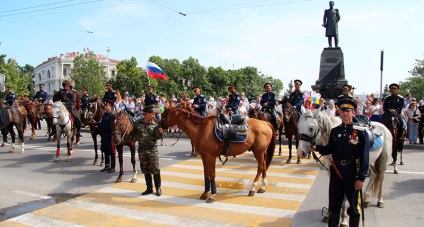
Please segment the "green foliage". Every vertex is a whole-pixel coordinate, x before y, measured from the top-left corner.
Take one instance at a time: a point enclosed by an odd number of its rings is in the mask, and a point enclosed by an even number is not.
[[[128,92],[132,96],[139,97],[143,92],[144,87],[147,83],[147,78],[141,70],[137,65],[137,61],[134,56],[129,60],[124,60],[120,61],[117,65],[117,74],[116,79],[112,81],[114,89],[120,91],[122,96],[124,92]]]
[[[4,55],[0,55],[0,73],[5,75],[5,87],[11,86],[14,93],[18,96],[23,95],[27,95],[31,96],[34,95],[33,83],[32,79],[33,67],[27,64],[25,67],[20,67],[15,59],[10,58],[6,60],[6,55],[2,54]],[[2,94],[2,98],[4,98],[6,94]]]
[[[424,60],[418,60],[417,58],[413,69],[408,72],[413,76],[407,78],[405,82],[401,82],[399,83],[400,85],[399,94],[404,95],[409,92],[411,93],[413,98],[414,97],[420,100],[424,95]]]
[[[102,97],[104,93],[104,85],[106,81],[106,74],[104,70],[102,65],[97,61],[96,56],[92,51],[88,53],[84,54],[75,57],[74,62],[74,66],[70,73],[71,78],[75,83],[75,87],[73,88],[80,92],[84,86],[87,88],[91,96],[97,95]]]
[[[288,87],[284,92],[284,96],[289,96],[291,92],[292,92],[294,87],[293,82],[291,79],[288,85]]]

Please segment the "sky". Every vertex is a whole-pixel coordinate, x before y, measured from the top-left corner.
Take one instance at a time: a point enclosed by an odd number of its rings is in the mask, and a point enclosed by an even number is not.
[[[252,66],[257,68],[259,72],[281,80],[286,89],[289,82],[295,79],[301,79],[303,84],[301,89],[309,91],[319,77],[320,57],[324,47],[328,46],[322,22],[324,10],[328,8],[328,1],[318,0],[177,0],[39,0],[20,0],[18,1],[4,1],[0,10],[0,53],[17,60],[20,65],[28,64],[36,66],[49,58],[68,52],[84,52],[84,48],[117,60],[129,59],[134,56],[141,67],[153,55],[169,59],[177,59],[181,62],[191,57],[198,59],[200,64],[206,67],[221,67],[225,69],[236,69]],[[341,19],[338,26],[339,32],[339,45],[343,51],[346,80],[356,88],[355,94],[367,94],[380,91],[380,51],[384,50],[383,85],[403,81],[412,76],[407,72],[414,67],[415,59],[424,59],[424,31],[421,26],[424,19],[424,0],[393,1],[381,0],[361,0],[349,1],[335,0],[335,8],[339,9]]]

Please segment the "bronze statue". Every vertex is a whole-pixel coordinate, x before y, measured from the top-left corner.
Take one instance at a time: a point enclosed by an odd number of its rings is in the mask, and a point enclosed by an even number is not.
[[[325,10],[323,20],[323,24],[322,26],[326,28],[326,37],[328,37],[328,41],[329,47],[332,47],[332,37],[334,37],[335,43],[335,47],[338,47],[338,23],[340,19],[339,11],[340,10],[332,8],[334,7],[334,2],[330,0],[329,5],[330,8]]]

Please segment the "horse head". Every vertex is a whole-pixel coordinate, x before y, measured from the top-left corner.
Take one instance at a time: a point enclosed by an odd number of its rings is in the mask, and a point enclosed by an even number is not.
[[[255,108],[249,108],[248,113],[248,117],[251,118],[258,118],[258,110]]]
[[[58,122],[58,118],[60,117],[61,107],[62,106],[63,106],[62,102],[58,101],[52,104],[52,109],[53,123],[55,126]]]
[[[295,117],[297,116],[293,114],[295,114],[295,110],[289,102],[284,102],[286,103],[282,104],[283,115],[284,117],[284,122],[288,122],[293,116]]]
[[[171,109],[173,109],[173,107],[167,107],[169,108],[165,108],[164,112],[161,115],[161,119],[159,124],[160,124],[163,129],[167,129],[169,128],[168,121],[168,114]],[[175,108],[177,108],[176,106]]]
[[[92,119],[94,119],[98,121],[100,120],[103,114],[102,104],[99,99],[95,99],[94,101],[89,102],[88,106],[87,119],[89,121]]]

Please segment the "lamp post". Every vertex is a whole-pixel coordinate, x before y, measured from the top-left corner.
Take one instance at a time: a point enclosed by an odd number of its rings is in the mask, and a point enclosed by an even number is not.
[[[110,79],[109,72],[109,61],[110,63],[109,59],[109,55],[110,49],[111,48],[107,47],[107,62],[108,60],[107,65],[107,75],[108,81]]]

